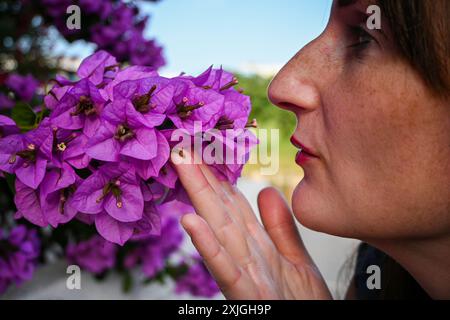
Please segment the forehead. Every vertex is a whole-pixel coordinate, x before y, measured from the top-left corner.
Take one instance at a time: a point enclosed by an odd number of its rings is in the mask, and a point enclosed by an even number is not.
[[[359,9],[364,10],[369,6],[371,5],[378,4],[378,0],[335,0],[334,3],[337,8],[341,9],[348,8],[350,7]]]
[[[368,17],[367,10],[368,6],[379,3],[375,0],[334,0],[332,12],[332,17],[340,20],[350,24],[356,24],[361,22]]]

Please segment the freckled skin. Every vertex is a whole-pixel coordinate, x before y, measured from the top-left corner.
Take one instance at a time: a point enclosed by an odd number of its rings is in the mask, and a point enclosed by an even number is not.
[[[346,8],[334,6],[329,24],[324,33],[296,54],[274,79],[269,88],[269,97],[275,104],[296,114],[298,123],[292,142],[302,144],[318,157],[305,156],[298,159],[304,168],[305,178],[299,183],[292,197],[294,215],[305,226],[322,232],[361,239],[385,252],[406,269],[431,297],[444,300],[450,298],[450,207],[450,100],[436,97],[420,77],[399,55],[387,29],[372,35],[358,24],[364,23],[367,0],[360,0]],[[181,222],[226,297],[230,299],[331,299],[331,295],[318,269],[308,253],[295,224],[291,209],[277,190],[268,187],[258,194],[258,205],[262,226],[257,220],[252,209],[242,194],[228,183],[220,183],[206,166],[182,163],[180,156],[173,151],[171,158],[178,176],[195,208],[196,214],[184,215]]]
[[[305,178],[298,185],[293,196],[293,209],[296,217],[305,226],[326,233],[361,239],[408,239],[436,237],[450,233],[450,100],[435,95],[411,66],[399,56],[392,44],[385,40],[371,46],[361,61],[348,57],[344,19],[334,6],[330,21],[324,33],[297,53],[273,80],[269,89],[269,97],[277,105],[295,113],[299,121],[295,135],[304,144],[319,153],[321,159],[305,165]]]

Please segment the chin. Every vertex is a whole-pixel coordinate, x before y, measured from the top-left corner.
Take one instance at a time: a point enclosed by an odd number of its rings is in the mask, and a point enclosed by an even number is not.
[[[345,226],[345,216],[341,215],[332,204],[335,202],[326,194],[329,194],[315,188],[313,184],[305,177],[296,187],[293,193],[292,200],[292,207],[295,218],[305,227],[315,231],[343,237],[352,237]]]

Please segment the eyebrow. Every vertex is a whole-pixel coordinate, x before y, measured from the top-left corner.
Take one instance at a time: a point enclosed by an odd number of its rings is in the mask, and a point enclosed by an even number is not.
[[[356,0],[338,0],[338,7],[346,7],[352,5],[356,2],[358,1]]]

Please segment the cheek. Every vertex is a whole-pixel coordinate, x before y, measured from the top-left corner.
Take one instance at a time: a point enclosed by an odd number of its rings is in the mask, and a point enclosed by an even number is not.
[[[305,180],[298,186],[293,198],[293,208],[299,220],[308,227],[325,232],[352,237],[394,237],[433,234],[450,230],[449,204],[450,176],[449,168],[450,158],[448,132],[450,123],[442,121],[435,113],[439,106],[434,107],[419,81],[410,76],[412,80],[389,78],[376,74],[388,74],[382,70],[371,74],[357,85],[352,85],[347,81],[345,86],[331,91],[340,93],[324,95],[323,108],[323,134],[327,152],[322,168],[305,173]],[[402,71],[393,74],[406,74]],[[444,112],[441,117],[449,116]]]

